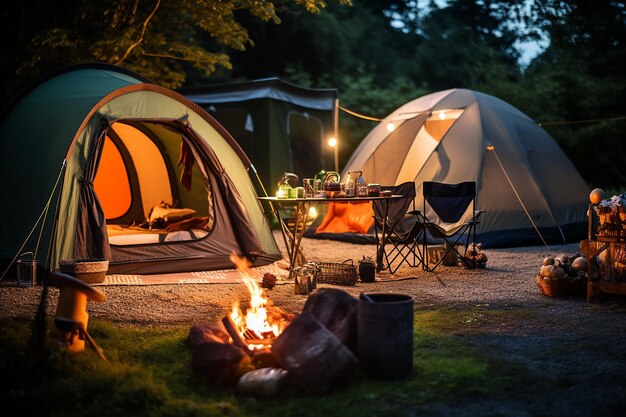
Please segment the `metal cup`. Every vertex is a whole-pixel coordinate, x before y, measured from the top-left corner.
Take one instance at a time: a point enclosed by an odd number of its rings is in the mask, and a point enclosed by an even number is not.
[[[317,197],[323,197],[324,193],[323,192],[323,184],[321,179],[315,179],[314,184],[314,196]]]

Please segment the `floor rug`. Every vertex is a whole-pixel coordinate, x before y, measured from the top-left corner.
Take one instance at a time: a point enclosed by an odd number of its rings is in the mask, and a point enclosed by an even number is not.
[[[227,270],[202,271],[161,274],[140,275],[132,274],[118,274],[106,275],[105,280],[101,283],[91,285],[98,286],[125,285],[152,285],[175,284],[214,284],[237,283],[242,282],[242,277],[236,269],[229,269]],[[286,280],[289,272],[281,268],[275,263],[269,265],[252,268],[249,273],[252,278],[260,280],[266,272],[274,274],[277,278],[277,284]]]

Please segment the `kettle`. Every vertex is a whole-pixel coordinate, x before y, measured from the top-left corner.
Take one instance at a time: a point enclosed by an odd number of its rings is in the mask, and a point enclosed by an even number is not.
[[[340,174],[334,171],[327,171],[325,175],[324,181],[324,184],[329,183],[340,183]]]
[[[326,197],[333,198],[338,196],[341,194],[342,190],[339,173],[332,171],[328,171],[324,180],[323,185],[323,192]]]
[[[300,177],[293,173],[285,172],[282,176],[278,183],[278,190],[275,194],[277,198],[290,198],[297,196],[292,194],[294,189],[297,185]]]
[[[288,172],[285,172],[281,177],[277,184],[279,188],[282,184],[288,184],[290,187],[295,188],[298,184],[299,180],[299,176],[296,174]]]

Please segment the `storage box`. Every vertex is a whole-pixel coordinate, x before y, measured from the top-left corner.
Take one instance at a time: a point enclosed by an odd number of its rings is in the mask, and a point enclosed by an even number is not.
[[[442,257],[446,249],[445,245],[436,245],[432,246],[428,246],[427,257],[428,255],[428,264],[433,265],[437,263]],[[452,249],[446,256],[446,257],[441,264],[445,266],[458,266],[459,264],[458,254]],[[459,249],[460,245],[457,245],[456,248]]]

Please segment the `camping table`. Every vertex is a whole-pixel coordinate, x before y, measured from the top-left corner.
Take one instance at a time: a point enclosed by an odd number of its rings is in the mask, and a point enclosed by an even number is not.
[[[281,230],[288,254],[290,271],[289,278],[295,280],[295,268],[306,263],[306,259],[301,250],[301,241],[305,231],[311,204],[316,203],[340,203],[351,204],[379,201],[384,202],[384,215],[387,216],[389,204],[391,200],[403,198],[403,195],[390,195],[388,196],[346,197],[327,198],[325,197],[303,198],[287,198],[267,197],[257,197],[261,201],[265,201],[269,202],[281,226]],[[376,255],[377,263],[377,272],[381,271],[383,251],[384,245],[389,237],[389,233],[383,224],[379,248]],[[295,211],[295,217],[291,230],[279,214],[279,207],[292,207]]]

